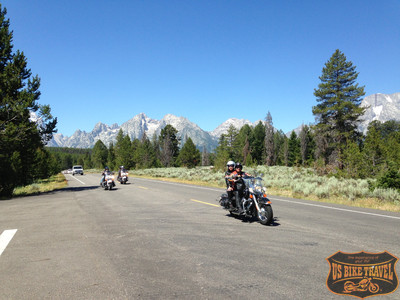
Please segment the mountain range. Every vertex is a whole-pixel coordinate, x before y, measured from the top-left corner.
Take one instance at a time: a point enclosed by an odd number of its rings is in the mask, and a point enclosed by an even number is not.
[[[258,122],[253,123],[247,120],[231,118],[226,121],[210,132],[203,130],[196,124],[183,117],[178,117],[171,114],[165,115],[161,120],[151,119],[142,112],[120,126],[118,124],[108,125],[100,122],[96,124],[91,132],[77,130],[73,135],[69,137],[59,133],[54,134],[52,140],[46,145],[52,147],[90,148],[100,139],[107,147],[111,142],[115,143],[116,137],[120,129],[132,139],[136,138],[140,139],[144,133],[150,139],[159,135],[162,129],[168,124],[172,125],[178,132],[178,137],[182,138],[181,139],[183,145],[187,138],[190,137],[196,146],[202,150],[204,146],[208,151],[212,151],[218,144],[218,140],[222,133],[226,133],[231,124],[236,128],[240,129],[243,125],[248,124],[254,127]]]
[[[120,126],[117,124],[108,125],[100,122],[96,124],[91,132],[77,130],[73,135],[69,137],[59,133],[54,134],[47,146],[56,147],[87,148],[91,148],[100,139],[107,147],[111,142],[115,143],[116,137],[120,129],[132,139],[136,138],[140,139],[145,134],[150,140],[154,136],[158,136],[163,128],[168,124],[172,125],[178,132],[178,137],[182,138],[181,139],[183,145],[188,136],[191,138],[196,146],[200,149],[206,148],[208,152],[214,150],[218,143],[219,138],[222,134],[226,133],[231,125],[238,129],[247,124],[254,127],[259,121],[253,123],[247,120],[243,119],[230,118],[224,122],[212,131],[204,131],[198,125],[183,117],[178,117],[171,114],[167,114],[160,120],[152,119],[148,117],[142,112],[124,123]],[[365,134],[368,124],[375,119],[384,122],[390,120],[396,120],[400,121],[400,93],[390,94],[374,94],[364,98],[360,106],[367,107],[360,128]],[[302,124],[298,124],[301,126],[293,130],[297,133],[301,130]]]

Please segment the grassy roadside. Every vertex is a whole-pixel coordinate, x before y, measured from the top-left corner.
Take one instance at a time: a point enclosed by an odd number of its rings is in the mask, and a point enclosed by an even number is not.
[[[400,212],[400,201],[388,201],[376,197],[364,196],[351,197],[340,193],[328,193],[321,196],[311,193],[305,194],[301,192],[296,192],[300,189],[292,189],[278,186],[271,184],[274,180],[270,180],[270,184],[267,185],[268,194],[293,198],[298,198],[327,203],[333,203],[356,207],[370,208],[379,210],[395,212]],[[199,168],[191,170],[172,168],[169,169],[132,170],[129,176],[153,179],[165,181],[199,185],[208,187],[225,188],[223,177],[223,173],[213,172],[206,168]],[[50,178],[25,187],[19,187],[14,190],[14,197],[18,197],[32,195],[55,190],[60,189],[67,186],[67,182],[64,175],[60,173]],[[100,179],[101,170],[85,170],[85,173],[99,174]],[[305,177],[300,181],[305,181]]]
[[[44,179],[30,185],[22,187],[18,187],[14,189],[13,196],[13,197],[17,197],[28,196],[56,190],[61,189],[67,186],[67,181],[65,177],[62,173],[59,173],[47,179]]]

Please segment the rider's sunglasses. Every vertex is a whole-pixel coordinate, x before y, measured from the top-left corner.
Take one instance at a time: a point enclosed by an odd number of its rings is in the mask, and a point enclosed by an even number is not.
[[[228,167],[234,167],[234,165],[228,165]]]

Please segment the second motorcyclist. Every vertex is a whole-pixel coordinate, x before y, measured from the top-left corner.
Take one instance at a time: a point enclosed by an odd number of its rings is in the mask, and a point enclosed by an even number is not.
[[[120,183],[122,180],[122,173],[126,173],[127,172],[125,168],[123,167],[125,166],[120,166],[118,173],[118,175],[117,179]]]

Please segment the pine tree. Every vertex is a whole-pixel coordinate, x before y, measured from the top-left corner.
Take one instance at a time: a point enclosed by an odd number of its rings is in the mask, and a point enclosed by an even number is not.
[[[287,140],[286,136],[282,130],[281,130],[274,132],[274,158],[275,156],[274,164],[277,165],[287,165],[287,156],[285,159],[284,154],[285,140]]]
[[[246,136],[245,143],[244,145],[242,155],[243,153],[243,160],[242,158],[243,163],[247,166],[253,165],[254,163],[254,162],[251,155],[250,143],[248,139],[248,136]]]
[[[201,163],[202,166],[209,166],[210,164],[209,154],[206,147],[204,145],[203,147]]]
[[[227,161],[232,160],[230,154],[227,140],[226,135],[222,134],[219,139],[219,143],[215,150],[216,155],[215,156],[214,165],[216,169],[221,170],[225,169]]]
[[[348,141],[344,149],[343,154],[343,171],[346,172],[342,175],[345,177],[354,178],[362,178],[370,174],[366,174],[362,171],[365,170],[363,156],[357,143],[353,141]]]
[[[108,150],[107,148],[101,140],[98,140],[95,144],[92,151],[92,161],[95,168],[103,169],[106,165],[108,157]]]
[[[132,166],[132,151],[131,153],[132,148],[131,141],[128,135],[124,135],[122,129],[120,129],[117,135],[115,147],[115,162],[117,167],[124,166],[126,169],[130,169]]]
[[[313,156],[314,147],[314,143],[311,132],[310,127],[306,126],[308,125],[303,125],[299,134],[300,146],[301,161],[303,166],[308,164],[312,162]]]
[[[227,148],[229,153],[229,157],[235,161],[239,161],[241,156],[241,152],[238,148],[237,141],[237,139],[239,132],[233,125],[230,125],[226,134],[225,135],[226,142],[227,144]]]
[[[136,155],[136,153],[138,150],[140,146],[140,140],[135,138],[132,142],[131,145],[131,154],[132,164],[131,168],[133,169],[137,167],[137,163],[138,163]]]
[[[234,145],[235,157],[237,157],[237,160],[241,162],[245,163],[247,158],[250,154],[251,157],[250,139],[252,135],[252,127],[251,127],[247,124],[246,124],[241,127],[235,140]]]
[[[264,125],[261,121],[254,127],[250,140],[251,155],[254,160],[256,164],[260,165],[264,163],[265,141],[265,127]]]
[[[40,80],[38,76],[32,76],[32,72],[27,66],[27,60],[23,52],[17,51],[13,53],[13,47],[12,43],[13,33],[10,29],[10,23],[6,16],[7,10],[0,5],[0,168],[7,172],[2,172],[0,176],[0,197],[10,197],[15,186],[28,184],[32,182],[37,175],[35,168],[37,150],[43,151],[45,143],[50,140],[57,124],[57,119],[52,117],[49,105],[39,105],[37,101],[40,99]],[[34,122],[30,120],[31,113],[35,113],[41,122]]]
[[[85,169],[89,169],[93,167],[90,153],[89,152],[88,150],[85,154],[84,159],[84,165],[83,165]]]
[[[368,130],[365,138],[363,150],[367,168],[369,174],[374,176],[382,174],[389,166],[392,168],[400,168],[400,122],[392,120],[383,123],[379,121],[372,121],[368,126]]]
[[[319,78],[322,81],[314,91],[318,104],[312,108],[312,112],[316,116],[317,122],[316,128],[320,147],[327,145],[318,152],[325,157],[326,162],[331,162],[336,161],[339,168],[343,167],[340,159],[342,150],[346,145],[347,141],[355,141],[359,135],[357,128],[366,108],[360,106],[362,99],[361,97],[365,95],[364,87],[359,87],[356,81],[359,73],[356,72],[356,68],[345,56],[341,51],[336,50],[323,69],[322,74]]]
[[[275,155],[274,142],[274,129],[272,119],[272,117],[269,111],[268,112],[265,121],[265,153],[266,161],[265,161],[267,166],[271,166],[274,164],[275,158],[274,153]]]
[[[136,151],[134,155],[134,159],[136,162],[136,168],[141,169],[143,169],[155,167],[160,167],[157,163],[156,151],[155,150],[152,144],[147,137],[148,136],[144,133],[140,141],[140,144],[136,150]]]
[[[193,142],[191,138],[189,136],[186,141],[179,153],[178,160],[181,166],[186,166],[184,167],[192,168],[200,164],[200,152],[196,147]]]
[[[292,130],[288,143],[288,162],[289,166],[293,166],[298,164],[299,163],[301,154],[300,153],[300,143],[295,132],[293,131]]]
[[[286,166],[290,165],[289,164],[289,140],[285,135],[284,137],[282,150],[283,164]]]
[[[394,132],[390,134],[386,140],[385,147],[385,153],[386,161],[388,165],[392,165],[395,169],[399,170],[400,168],[400,132]]]
[[[369,170],[371,175],[376,175],[380,173],[380,169],[384,160],[384,141],[380,134],[379,130],[377,128],[378,124],[374,121],[369,124],[367,133],[365,138],[363,150],[364,155],[367,162],[367,166]]]
[[[161,163],[166,167],[170,167],[175,165],[175,161],[179,154],[179,146],[180,140],[177,136],[178,131],[171,125],[169,124],[162,129],[159,137],[159,141],[161,150],[160,155],[161,153]]]
[[[109,145],[107,153],[107,164],[110,169],[111,170],[115,170],[117,165],[116,162],[116,157],[114,144],[111,142]]]

